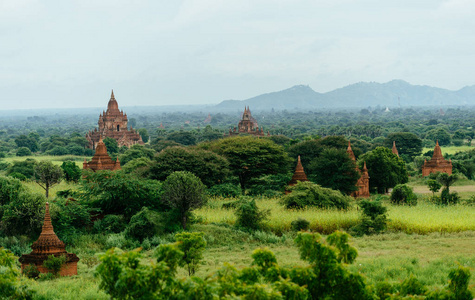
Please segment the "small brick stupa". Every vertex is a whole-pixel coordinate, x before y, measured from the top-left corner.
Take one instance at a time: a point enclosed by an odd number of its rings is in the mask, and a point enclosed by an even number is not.
[[[36,266],[39,272],[44,273],[48,273],[48,269],[43,267],[43,262],[51,255],[57,257],[62,255],[66,256],[66,262],[61,269],[59,273],[60,276],[66,276],[77,275],[77,263],[80,259],[75,254],[66,252],[64,243],[58,238],[54,232],[49,211],[49,205],[47,201],[46,205],[45,216],[42,231],[37,241],[32,244],[33,251],[29,254],[25,254],[20,257],[21,268],[23,271],[25,267],[31,264]]]
[[[83,163],[83,169],[90,169],[94,171],[103,170],[117,170],[121,169],[120,163],[118,157],[116,161],[113,161],[109,155],[108,155],[106,147],[101,138],[96,146],[95,154],[91,161],[87,163],[86,158]]]
[[[396,147],[395,141],[393,141],[392,153],[397,155],[399,157],[398,151]]]
[[[444,159],[443,155],[442,154],[441,149],[437,140],[436,144],[432,158],[430,161],[425,161],[423,166],[422,169],[422,174],[423,176],[427,176],[431,173],[441,172],[442,173],[446,173],[450,175],[452,174],[452,164],[451,160],[448,161]]]
[[[356,184],[358,188],[358,190],[353,192],[352,195],[354,197],[358,197],[367,198],[370,196],[369,187],[369,176],[368,171],[366,166],[366,162],[364,162],[364,166],[362,171],[356,165],[356,169],[360,174],[361,175]],[[356,158],[353,151],[352,150],[350,141],[349,140],[348,145],[347,152],[350,158],[354,161],[356,161]]]
[[[309,181],[305,173],[302,165],[301,162],[300,156],[298,156],[298,160],[296,168],[294,174],[288,184],[288,186],[292,186],[297,184],[297,181],[303,181],[301,182],[308,181]]]

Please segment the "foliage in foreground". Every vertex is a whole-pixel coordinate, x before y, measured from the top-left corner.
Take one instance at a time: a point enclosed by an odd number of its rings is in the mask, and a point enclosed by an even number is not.
[[[118,249],[111,249],[101,256],[101,263],[96,270],[96,274],[101,280],[100,287],[114,299],[220,299],[224,298],[241,299],[409,299],[432,299],[469,300],[472,296],[468,289],[470,274],[469,269],[461,266],[450,272],[448,285],[442,290],[430,290],[418,281],[416,277],[411,276],[402,282],[392,285],[386,282],[373,286],[368,285],[364,277],[358,273],[349,271],[347,265],[356,260],[357,250],[348,244],[349,237],[346,233],[336,232],[323,239],[319,234],[299,233],[295,241],[302,259],[308,262],[308,266],[301,267],[285,268],[278,265],[275,255],[267,249],[256,249],[252,255],[253,261],[250,267],[239,270],[227,264],[214,274],[203,279],[195,277],[183,279],[177,278],[177,270],[184,253],[178,249],[177,244],[162,244],[157,248],[158,258],[156,262],[146,263],[141,262],[142,257],[139,249],[125,253]]]
[[[360,222],[355,226],[350,229],[353,233],[357,235],[367,235],[379,233],[383,232],[387,226],[387,208],[383,207],[381,201],[375,200],[377,201],[364,200],[359,203],[359,205],[362,209],[362,214]]]
[[[29,290],[26,286],[21,283],[20,278],[20,273],[16,265],[16,261],[17,259],[11,252],[0,247],[0,299],[32,299],[33,292]]]

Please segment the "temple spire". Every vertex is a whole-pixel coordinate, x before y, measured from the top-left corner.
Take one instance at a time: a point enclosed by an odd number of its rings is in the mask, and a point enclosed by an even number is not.
[[[111,97],[111,99],[115,99],[114,93],[112,88]]]
[[[351,147],[351,143],[352,142],[348,141],[348,146],[347,151],[346,151],[352,160],[356,161],[356,158],[353,151]]]
[[[397,155],[399,157],[398,151],[396,147],[395,141],[393,141],[392,153]]]
[[[304,169],[301,163],[300,154],[298,157],[297,165],[293,176],[292,177],[292,178],[288,185],[291,186],[296,184],[298,180],[299,181],[308,181],[307,177],[304,171]]]

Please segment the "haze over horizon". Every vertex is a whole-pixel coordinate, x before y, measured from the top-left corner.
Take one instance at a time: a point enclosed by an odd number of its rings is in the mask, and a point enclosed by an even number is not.
[[[192,104],[215,104],[227,99],[245,99],[261,94],[285,89],[298,84],[308,85],[317,92],[326,92],[358,82],[385,82],[400,78],[414,85],[425,85],[455,90],[475,84],[471,74],[475,66],[475,39],[471,28],[475,28],[475,2],[467,0],[405,1],[348,0],[308,1],[272,0],[254,1],[231,0],[137,1],[71,1],[8,0],[0,2],[0,109],[105,107],[113,88],[120,106],[136,106]]]

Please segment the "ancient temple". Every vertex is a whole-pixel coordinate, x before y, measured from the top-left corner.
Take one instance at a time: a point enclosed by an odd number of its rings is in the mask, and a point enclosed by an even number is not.
[[[392,153],[397,155],[399,157],[398,151],[396,147],[395,141],[393,141]]]
[[[433,155],[430,161],[425,161],[423,166],[422,169],[422,174],[423,176],[427,176],[431,173],[441,172],[442,173],[446,173],[450,175],[452,174],[452,164],[451,160],[448,161],[444,158],[442,154],[441,149],[437,140]]]
[[[298,160],[296,168],[294,173],[292,177],[287,186],[289,187],[297,184],[297,181],[303,181],[301,182],[308,181],[309,181],[305,173],[302,165],[301,162],[300,156],[298,156]],[[290,193],[290,191],[286,190],[286,194]]]
[[[259,128],[258,124],[256,119],[252,117],[251,112],[248,106],[246,106],[244,111],[242,115],[242,117],[238,124],[238,128],[234,127],[233,129],[229,129],[229,136],[237,135],[242,134],[248,134],[258,136],[263,136],[265,135],[263,129],[264,128]],[[266,134],[269,136],[269,132]]]
[[[135,131],[131,126],[130,131],[127,126],[128,121],[127,114],[122,111],[119,111],[118,104],[112,91],[107,110],[100,114],[98,123],[99,129],[95,128],[94,131],[90,131],[86,134],[86,138],[89,142],[89,149],[95,149],[97,144],[101,138],[105,138],[107,137],[114,138],[117,142],[119,147],[125,146],[129,147],[135,144],[144,144],[139,133]]]
[[[358,190],[353,192],[352,196],[356,198],[358,197],[367,198],[370,196],[369,187],[369,176],[368,171],[366,166],[366,162],[364,162],[364,166],[362,171],[356,166],[357,171],[360,173],[360,177],[357,182],[356,185],[358,188]],[[350,140],[348,143],[347,153],[352,160],[356,162],[356,158],[353,151],[352,150]]]
[[[108,155],[106,147],[101,138],[96,146],[96,150],[94,155],[91,161],[87,162],[85,158],[83,165],[83,169],[90,169],[94,171],[103,170],[117,170],[121,169],[120,163],[118,157],[116,161],[113,161],[109,155]]]
[[[66,261],[59,273],[60,276],[66,276],[77,275],[77,263],[80,259],[75,254],[66,252],[65,245],[56,235],[53,228],[49,211],[49,205],[47,201],[46,205],[45,216],[42,231],[37,241],[32,244],[33,251],[29,254],[25,254],[20,257],[21,268],[23,271],[25,267],[31,264],[36,266],[39,272],[44,273],[48,273],[48,269],[43,267],[43,263],[50,255],[54,255],[55,257],[63,255],[66,257]]]

